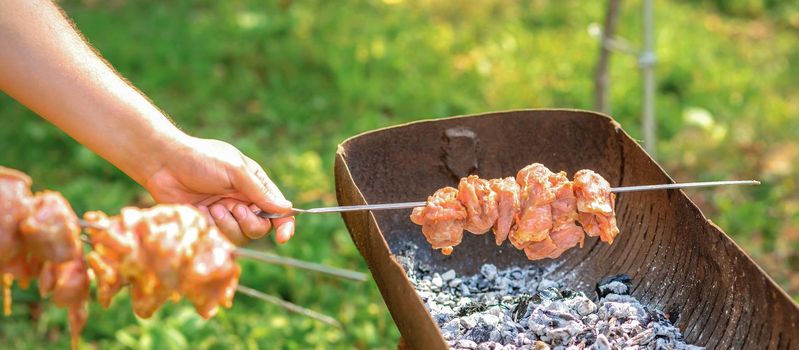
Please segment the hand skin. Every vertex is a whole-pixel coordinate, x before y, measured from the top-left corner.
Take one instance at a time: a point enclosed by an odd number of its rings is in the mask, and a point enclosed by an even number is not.
[[[268,221],[251,213],[256,207],[268,212],[281,213],[290,209],[291,205],[258,164],[225,142],[192,137],[179,130],[146,96],[118,75],[116,71],[96,53],[52,2],[43,0],[1,0],[0,5],[0,89],[67,133],[72,137],[113,164],[145,188],[158,203],[184,203],[197,205],[235,243],[241,245],[251,239],[263,237],[274,226],[277,242],[286,242],[294,233],[294,217]]]

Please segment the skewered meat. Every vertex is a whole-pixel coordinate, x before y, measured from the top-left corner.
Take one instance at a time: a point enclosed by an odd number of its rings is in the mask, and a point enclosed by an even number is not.
[[[24,243],[18,229],[19,222],[27,216],[32,195],[30,191],[31,179],[25,174],[10,168],[0,167],[0,274],[2,274],[3,300],[4,315],[9,315],[11,311],[11,294],[10,289],[15,278],[20,279],[20,283],[26,287],[29,280],[39,271],[33,266],[28,266],[24,254]]]
[[[55,305],[68,309],[68,318],[72,340],[72,348],[77,349],[80,334],[88,318],[86,306],[89,296],[89,276],[87,266],[81,255],[63,263],[46,262],[43,267],[39,279],[39,291],[42,296],[52,295],[52,299]]]
[[[514,178],[483,180],[473,175],[461,179],[457,190],[450,187],[442,188],[429,198],[426,207],[415,208],[411,216],[413,222],[422,226],[422,232],[435,249],[441,248],[443,253],[449,254],[453,246],[461,242],[463,229],[481,235],[493,226],[496,244],[501,245],[507,238],[516,249],[524,250],[530,260],[559,257],[567,250],[584,244],[584,230],[591,236],[598,236],[604,241],[610,244],[619,232],[616,223],[614,208],[615,198],[607,181],[593,171],[583,170],[576,172],[574,182],[570,181],[565,172],[554,173],[542,164],[535,163],[522,168]]]
[[[15,170],[0,167],[0,241],[0,269],[2,273],[4,312],[9,315],[11,299],[10,288],[16,278],[22,288],[27,288],[30,281],[38,275],[40,295],[44,296],[50,295],[57,306],[67,308],[72,338],[72,349],[77,348],[80,333],[87,319],[86,306],[89,296],[89,278],[79,239],[79,228],[76,216],[68,202],[59,193],[44,191],[32,197],[30,191],[31,180],[28,176]]]
[[[560,172],[549,178],[552,182],[552,186],[555,190],[555,200],[551,203],[553,220],[553,231],[557,231],[574,223],[578,215],[576,201],[576,197],[573,191],[573,184],[568,179],[565,172]]]
[[[434,249],[441,249],[445,255],[451,254],[454,246],[460,244],[462,239],[464,222],[463,221],[467,216],[467,211],[461,202],[457,200],[458,189],[450,187],[445,187],[435,192],[432,196],[428,197],[427,206],[414,209],[411,216],[411,220],[415,223],[422,226],[422,232]]]
[[[44,191],[36,194],[32,202],[30,215],[21,222],[19,227],[29,253],[36,259],[42,261],[47,260],[57,263],[69,261],[74,259],[82,254],[81,243],[79,239],[80,229],[77,217],[69,203],[60,193],[49,191]]]
[[[503,179],[493,179],[489,181],[492,189],[497,196],[498,208],[498,216],[493,229],[496,243],[499,246],[505,241],[510,231],[514,229],[515,223],[518,219],[520,209],[519,196],[520,187],[513,177],[508,177]]]
[[[467,218],[464,222],[464,229],[475,234],[483,234],[489,231],[498,219],[498,210],[497,195],[492,189],[488,181],[473,175],[461,179],[458,188],[457,198],[463,205],[467,212]]]
[[[0,167],[0,267],[6,262],[17,256],[17,253],[23,249],[23,245],[22,240],[18,232],[18,226],[20,221],[27,216],[29,208],[29,203],[32,196],[30,191],[31,179],[26,175],[16,170],[3,167]]]
[[[530,243],[523,248],[526,255],[529,260],[537,260],[549,257],[551,255],[557,252],[558,248],[551,238],[547,235],[543,240],[535,242]]]
[[[610,192],[610,185],[604,178],[592,171],[587,169],[583,169],[574,174],[574,192],[577,198],[577,208],[579,212],[578,220],[588,235],[593,237],[598,236],[605,242],[611,244],[619,232],[616,222],[614,210],[615,195]]]
[[[125,285],[130,285],[134,313],[143,318],[150,317],[168,298],[178,299],[183,295],[191,302],[202,317],[209,318],[215,315],[219,306],[231,307],[240,271],[233,258],[234,247],[214,226],[209,224],[201,213],[191,206],[177,205],[158,205],[150,209],[124,208],[119,216],[110,218],[101,212],[89,212],[84,215],[85,220],[102,229],[90,228],[89,230],[95,250],[89,253],[88,260],[97,277],[98,285],[98,299],[103,306],[108,306],[113,296]]]
[[[192,206],[163,205],[148,209],[125,208],[118,217],[109,217],[100,212],[88,212],[85,217],[92,225],[103,229],[90,229],[95,250],[90,253],[86,262],[83,257],[78,219],[67,200],[57,192],[44,191],[32,196],[30,190],[31,181],[28,176],[15,170],[0,167],[0,263],[5,313],[10,313],[10,288],[16,278],[24,289],[32,279],[39,276],[39,292],[43,297],[50,296],[55,304],[68,310],[73,349],[77,348],[80,333],[88,318],[86,306],[89,295],[89,265],[93,269],[98,280],[98,298],[101,304],[107,307],[116,293],[124,286],[130,285],[134,312],[141,317],[149,317],[168,299],[178,300],[183,295],[191,302],[202,317],[209,318],[216,314],[219,306],[231,307],[240,271],[233,258],[234,246]]]
[[[557,247],[555,251],[551,252],[547,257],[552,259],[557,258],[566,251],[578,245],[582,248],[584,241],[584,236],[583,229],[571,222],[560,227],[557,231],[553,231],[549,236]]]
[[[520,170],[517,174],[516,179],[520,186],[520,201],[521,211],[516,230],[510,233],[509,237],[512,244],[520,250],[533,243],[545,240],[553,226],[553,220],[551,204],[555,199],[556,190],[552,185],[551,178],[557,176],[542,164],[534,163]]]

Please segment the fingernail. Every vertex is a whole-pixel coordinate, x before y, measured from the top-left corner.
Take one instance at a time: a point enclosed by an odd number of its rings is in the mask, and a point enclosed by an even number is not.
[[[280,226],[277,233],[280,238],[280,243],[284,243],[288,241],[292,236],[292,234],[294,227],[294,223],[292,222],[288,222]]]
[[[210,207],[211,215],[217,220],[222,220],[226,215],[227,210],[224,207],[220,206],[215,206],[211,208]]]
[[[292,204],[290,201],[284,199],[277,201],[277,203],[276,204],[281,207],[288,208],[292,208]]]

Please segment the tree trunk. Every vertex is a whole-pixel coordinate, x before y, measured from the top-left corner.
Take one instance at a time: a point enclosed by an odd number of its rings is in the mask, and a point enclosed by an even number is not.
[[[595,109],[607,115],[610,111],[609,87],[610,81],[608,71],[611,53],[608,43],[613,37],[618,17],[620,4],[620,0],[608,0],[608,4],[603,28],[601,37],[600,48],[600,54],[595,73]]]

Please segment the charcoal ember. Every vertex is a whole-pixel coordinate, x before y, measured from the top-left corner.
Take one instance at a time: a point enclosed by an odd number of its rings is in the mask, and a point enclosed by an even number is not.
[[[490,342],[485,342],[480,344],[479,343],[475,350],[489,350],[502,349],[502,347],[499,343],[488,341]]]
[[[560,286],[555,282],[547,279],[542,279],[538,284],[538,289],[539,291],[547,289],[556,289]]]
[[[550,348],[550,346],[546,343],[542,341],[535,341],[532,345],[531,350],[549,350]]]
[[[464,296],[470,296],[471,294],[471,292],[469,288],[466,284],[460,284],[460,294]]]
[[[460,324],[463,328],[465,330],[469,330],[473,328],[477,325],[477,321],[476,318],[467,316],[465,317],[460,318]]]
[[[552,300],[562,299],[563,297],[560,292],[556,287],[551,287],[543,289],[539,289],[539,291],[536,295],[540,298],[534,298],[538,304],[545,299]]]
[[[596,292],[599,298],[602,298],[611,293],[616,294],[629,294],[632,288],[631,277],[625,274],[618,274],[616,275],[608,276],[601,279],[596,286]]]
[[[597,335],[596,340],[590,349],[595,350],[611,350],[611,345],[609,341],[605,335],[601,334]]]
[[[487,309],[487,305],[477,302],[471,302],[466,305],[459,308],[458,313],[459,316],[464,316],[473,314],[481,312]]]
[[[625,303],[613,302],[604,302],[599,308],[597,312],[600,318],[614,318],[621,319],[636,318],[641,317],[646,315],[642,313],[639,313],[639,309],[634,305],[629,304]]]
[[[431,284],[433,288],[433,290],[438,290],[442,287],[443,287],[444,282],[440,275],[438,273],[434,273],[432,278],[431,280]]]
[[[479,343],[486,342],[490,340],[491,336],[491,332],[494,331],[494,327],[482,322],[478,321],[475,327],[474,327],[465,333],[466,338]]]
[[[465,339],[461,339],[463,340],[459,340],[456,344],[456,347],[460,349],[474,349],[477,347],[477,343],[471,340]]]
[[[445,339],[456,339],[460,335],[461,331],[461,327],[462,319],[457,319],[457,318],[449,321],[440,327],[443,335]]]
[[[456,273],[454,270],[450,269],[440,275],[444,282],[447,282],[455,278],[456,277]]]
[[[575,342],[578,344],[591,345],[595,343],[597,338],[597,335],[591,330],[585,330],[575,336]]]
[[[492,264],[486,264],[481,267],[480,273],[486,278],[486,279],[490,281],[495,279],[497,275],[497,267]]]

